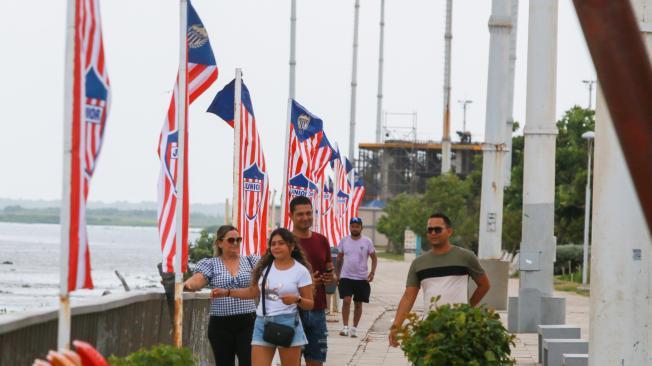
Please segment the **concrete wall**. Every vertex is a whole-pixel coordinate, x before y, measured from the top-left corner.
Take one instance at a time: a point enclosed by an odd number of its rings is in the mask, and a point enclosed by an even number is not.
[[[81,306],[72,306],[72,339],[84,340],[94,345],[106,358],[110,355],[124,356],[141,348],[163,343],[168,344],[172,343],[170,314],[164,292],[132,292],[103,297]],[[0,365],[31,365],[35,358],[44,358],[48,351],[57,347],[57,310],[50,310],[11,314],[0,317]],[[192,349],[194,355],[198,357],[201,365],[214,365],[212,352],[207,337],[209,300],[207,294],[185,293],[184,298],[184,329],[183,340],[184,346]]]

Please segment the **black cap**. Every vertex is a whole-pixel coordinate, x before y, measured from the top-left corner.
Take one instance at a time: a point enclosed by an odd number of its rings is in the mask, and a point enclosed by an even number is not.
[[[357,223],[362,225],[362,223],[363,223],[361,218],[359,217],[354,217],[350,219],[350,224],[352,224]]]

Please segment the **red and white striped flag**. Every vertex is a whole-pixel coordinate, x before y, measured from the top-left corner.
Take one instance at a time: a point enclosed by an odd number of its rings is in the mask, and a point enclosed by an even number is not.
[[[331,246],[337,246],[338,243],[341,236],[339,227],[339,223],[335,218],[335,206],[334,204],[335,200],[333,192],[333,183],[330,177],[327,177],[325,183],[321,185],[322,189],[321,199],[320,226],[320,233],[326,237]]]
[[[241,82],[240,125],[240,135],[236,137],[238,141],[239,152],[238,171],[239,182],[236,187],[237,191],[236,215],[234,220],[243,238],[241,254],[246,255],[256,254],[261,255],[266,251],[269,186],[266,164],[253,110],[250,94],[245,84]],[[228,84],[217,94],[207,111],[217,115],[234,127],[234,101],[236,79]]]
[[[289,213],[289,203],[296,196],[305,196],[313,200],[313,207],[319,190],[316,179],[315,163],[317,162],[317,151],[323,137],[323,123],[321,119],[310,112],[294,100],[290,100],[290,111],[286,151],[283,203],[282,222],[284,227],[291,229],[291,223]]]
[[[352,189],[350,182],[349,175],[352,169],[352,166],[348,159],[342,155],[337,147],[335,149],[335,154],[337,158],[333,160],[333,170],[335,174],[335,187],[334,191],[335,197],[335,216],[334,220],[338,228],[338,236],[335,238],[337,243],[345,236],[349,234],[349,222],[351,217],[352,217],[350,208]]]
[[[70,175],[70,204],[64,212],[69,211],[69,217],[61,219],[69,219],[68,236],[68,261],[67,290],[71,291],[81,288],[93,288],[91,275],[89,243],[86,225],[86,203],[92,178],[102,146],[110,100],[110,85],[104,57],[99,0],[75,0],[75,18],[72,89],[72,125],[70,138],[71,146]],[[65,198],[62,204],[67,204]]]
[[[177,150],[179,139],[184,138],[183,205],[182,261],[181,271],[185,272],[187,268],[187,255],[189,208],[188,183],[188,118],[187,107],[198,97],[217,79],[218,70],[206,30],[189,0],[188,2],[187,23],[187,60],[186,85],[180,86],[186,88],[187,104],[185,102],[185,136],[178,136],[177,110],[176,110],[179,87],[178,76],[175,84],[173,94],[159,140],[158,155],[161,162],[161,167],[158,184],[158,226],[159,238],[163,256],[162,265],[162,272],[176,272],[174,265],[176,250],[176,210],[177,203],[176,182],[178,176],[177,161]]]
[[[366,190],[363,183],[361,179],[357,179],[354,185],[353,197],[351,201],[351,211],[352,217],[359,217],[359,208],[364,197]]]

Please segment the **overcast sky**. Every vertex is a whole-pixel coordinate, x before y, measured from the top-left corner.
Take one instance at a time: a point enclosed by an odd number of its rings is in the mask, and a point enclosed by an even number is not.
[[[112,100],[104,146],[91,186],[90,201],[155,201],[159,166],[156,147],[178,65],[178,0],[101,0],[101,6],[107,66],[112,86]],[[208,32],[219,68],[219,79],[190,107],[190,202],[221,202],[231,194],[232,129],[214,115],[204,112],[216,93],[233,78],[235,67],[241,67],[252,98],[273,189],[281,186],[288,85],[290,0],[196,0],[192,1]],[[4,167],[0,187],[0,198],[57,199],[61,197],[63,88],[66,0],[0,1],[0,122],[3,138],[0,150]],[[417,112],[420,140],[441,140],[445,0],[386,0],[384,110],[391,112]],[[323,119],[329,139],[348,151],[353,15],[353,0],[311,1],[299,0],[297,14],[297,100]],[[490,0],[455,0],[453,10],[452,85],[451,97],[452,131],[461,130],[462,112],[457,100],[473,100],[467,115],[468,128],[479,141],[484,134],[489,35]],[[557,116],[576,104],[587,106],[588,91],[581,80],[596,78],[571,0],[559,0],[559,20]],[[359,62],[356,142],[373,142],[375,131],[380,0],[361,0],[360,15]],[[514,117],[521,122],[525,120],[528,1],[520,1]],[[407,122],[394,117],[387,123],[401,125]]]

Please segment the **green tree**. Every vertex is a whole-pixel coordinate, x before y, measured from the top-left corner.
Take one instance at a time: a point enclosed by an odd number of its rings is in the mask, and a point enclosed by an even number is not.
[[[200,238],[197,238],[195,242],[191,244],[189,252],[189,261],[193,263],[197,263],[204,258],[208,258],[213,256],[213,244],[215,240],[215,234],[213,234],[214,230],[203,229],[200,234]]]

